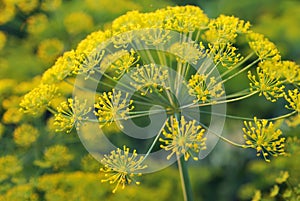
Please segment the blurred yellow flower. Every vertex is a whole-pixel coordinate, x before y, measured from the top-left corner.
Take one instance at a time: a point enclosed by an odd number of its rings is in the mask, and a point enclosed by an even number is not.
[[[48,24],[48,19],[46,15],[44,14],[37,14],[30,16],[27,20],[27,29],[28,33],[33,34],[39,34],[41,33],[47,28]]]
[[[28,147],[32,145],[37,139],[39,135],[39,133],[38,129],[37,129],[31,125],[27,124],[22,124],[14,130],[13,134],[14,142],[19,146],[27,148]]]
[[[68,33],[73,34],[78,34],[84,32],[90,31],[93,27],[94,23],[93,22],[93,18],[89,15],[83,12],[75,12],[66,16],[64,20],[64,25]]]
[[[19,123],[22,119],[24,115],[24,113],[20,112],[20,111],[19,107],[13,107],[8,109],[4,112],[4,113],[2,117],[2,119],[3,123],[8,124],[15,124]]]
[[[29,13],[31,12],[39,6],[39,0],[17,0],[16,3],[16,5],[18,8],[19,9],[23,12],[25,13]]]
[[[49,147],[45,150],[43,160],[38,160],[34,161],[34,164],[42,168],[52,168],[55,170],[57,170],[68,165],[73,158],[74,158],[73,154],[69,153],[70,152],[68,148],[66,146],[62,145],[54,145],[50,147]]]
[[[39,201],[39,197],[37,193],[35,191],[34,187],[30,184],[20,184],[22,185],[18,185],[8,190],[7,193],[6,193],[3,201],[19,201],[23,200],[30,201]],[[1,198],[0,196],[0,200],[2,201]]]
[[[0,3],[0,25],[4,24],[9,21],[14,17],[15,13],[15,7],[14,3],[16,2],[9,0],[1,0]]]
[[[64,50],[64,46],[63,42],[55,38],[51,38],[53,39],[47,39],[41,42],[38,47],[37,52],[37,56],[45,62],[50,63],[54,61],[63,51]]]
[[[11,155],[8,155],[0,157],[0,182],[14,176],[22,170],[22,165],[18,158],[15,156]]]

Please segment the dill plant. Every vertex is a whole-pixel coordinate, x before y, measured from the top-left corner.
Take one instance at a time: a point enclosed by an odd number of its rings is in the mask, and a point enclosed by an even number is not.
[[[113,21],[110,28],[92,33],[79,43],[76,49],[66,52],[43,75],[40,85],[24,96],[20,104],[24,113],[38,114],[46,109],[55,116],[54,124],[57,131],[64,131],[68,133],[76,129],[80,138],[91,154],[103,164],[101,171],[105,177],[102,181],[115,185],[113,193],[131,183],[141,184],[136,178],[143,173],[155,172],[177,161],[182,184],[184,200],[192,200],[192,194],[187,171],[188,161],[202,159],[210,153],[219,139],[238,147],[254,149],[258,156],[262,156],[266,162],[270,162],[271,158],[286,154],[285,147],[285,137],[275,120],[288,119],[289,125],[299,121],[299,97],[298,86],[300,78],[299,66],[291,61],[283,61],[276,46],[264,36],[251,30],[251,24],[232,16],[221,15],[214,19],[208,18],[200,8],[192,6],[170,7],[149,13],[129,12]],[[252,97],[259,97],[273,103],[281,102],[282,109],[286,108],[288,112],[271,118],[251,115],[244,117],[226,113],[226,106]],[[226,118],[234,119],[244,124],[241,134],[246,142],[240,143],[222,136],[222,129]],[[74,87],[73,97],[66,97],[56,109],[50,102],[59,95],[59,85],[62,81]],[[124,136],[123,149],[113,143],[113,137]],[[246,85],[241,84],[242,88],[232,86],[233,79],[248,80]],[[116,127],[117,135],[107,137],[104,132],[111,127]],[[133,143],[133,138],[140,140],[139,143]]]

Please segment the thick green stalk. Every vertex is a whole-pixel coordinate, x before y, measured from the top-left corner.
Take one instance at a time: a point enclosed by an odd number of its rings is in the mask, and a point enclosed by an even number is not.
[[[184,160],[184,156],[181,156],[181,157],[177,159],[178,167],[180,175],[181,182],[183,195],[184,199],[184,201],[193,201],[192,190],[189,178],[188,172],[187,161]]]

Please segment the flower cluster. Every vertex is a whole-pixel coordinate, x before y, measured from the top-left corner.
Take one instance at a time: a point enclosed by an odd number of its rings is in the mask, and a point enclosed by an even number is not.
[[[87,102],[87,100],[83,101],[78,100],[77,96],[73,99],[71,99],[71,98],[66,101],[61,103],[57,110],[58,113],[55,114],[55,119],[54,126],[55,126],[57,130],[55,131],[62,131],[66,130],[67,133],[71,132],[71,131],[74,126],[78,130],[80,125],[85,121],[88,119],[87,114],[91,111],[91,107],[88,107]]]
[[[34,164],[42,168],[52,168],[55,170],[59,169],[63,167],[67,166],[74,157],[70,152],[69,154],[69,150],[66,146],[60,145],[55,145],[46,149],[44,153],[44,159],[42,160],[38,160],[34,161]]]
[[[182,115],[179,121],[174,117],[170,119],[170,123],[167,121],[166,126],[162,133],[165,138],[160,138],[160,141],[165,144],[160,146],[167,151],[171,151],[171,152],[166,159],[170,159],[174,154],[178,157],[183,154],[186,161],[191,157],[195,160],[198,160],[198,156],[195,156],[194,153],[198,153],[202,150],[206,148],[205,141],[207,140],[204,136],[205,129],[203,129],[200,125],[196,125],[196,121],[194,120],[187,122]]]
[[[282,131],[276,128],[272,122],[268,122],[268,121],[264,119],[262,120],[258,120],[255,116],[254,120],[254,124],[251,122],[244,122],[245,126],[243,129],[245,142],[246,143],[245,148],[251,148],[256,149],[257,153],[258,156],[262,155],[267,162],[270,162],[269,156],[275,156],[284,155],[285,153],[284,145],[285,139],[284,137],[281,137],[282,133]]]
[[[101,162],[105,166],[99,170],[104,173],[105,179],[101,180],[103,182],[108,182],[112,184],[116,183],[116,187],[113,189],[113,193],[115,193],[119,186],[120,184],[124,190],[125,186],[125,185],[129,184],[133,181],[137,184],[141,183],[139,182],[134,180],[134,176],[142,176],[140,175],[142,174],[138,172],[148,167],[146,165],[142,165],[143,160],[144,158],[143,157],[139,157],[135,149],[131,154],[129,151],[130,149],[124,145],[123,150],[119,149],[111,151],[110,155],[105,155]]]
[[[198,161],[200,151],[207,148],[206,140],[208,133],[239,147],[256,149],[258,156],[262,155],[267,162],[271,156],[285,155],[284,144],[285,140],[280,129],[267,119],[260,120],[256,117],[251,121],[244,121],[244,133],[245,145],[240,145],[222,136],[209,127],[211,117],[239,119],[250,119],[233,115],[216,113],[212,108],[218,105],[228,104],[264,95],[268,101],[280,103],[279,99],[287,101],[292,112],[271,118],[274,120],[289,117],[299,111],[299,94],[295,84],[299,84],[300,72],[297,65],[290,61],[283,61],[275,44],[261,34],[252,31],[249,23],[232,16],[221,15],[214,19],[208,18],[199,7],[191,6],[176,6],[145,13],[131,11],[113,21],[110,27],[103,31],[95,31],[82,40],[75,49],[65,53],[42,75],[42,84],[24,96],[20,104],[25,112],[36,114],[45,108],[55,115],[54,124],[58,127],[56,131],[65,131],[70,132],[73,127],[77,128],[84,121],[96,121],[104,131],[115,124],[120,128],[113,130],[121,136],[129,130],[130,120],[142,127],[147,127],[152,114],[159,115],[167,112],[167,118],[164,125],[154,133],[156,136],[145,157],[139,157],[135,150],[131,155],[128,148],[118,149],[103,157],[102,162],[105,166],[100,170],[105,172],[106,181],[112,184],[116,183],[114,193],[121,184],[122,188],[133,182],[132,177],[147,167],[141,164],[150,154],[154,147],[170,153],[166,158],[168,162],[175,155],[177,160],[181,157],[187,161],[190,157]],[[87,104],[75,98],[64,101],[57,108],[49,106],[61,83],[66,83],[80,91],[95,94],[95,99],[91,100],[94,107],[93,112],[97,119],[89,119],[88,117],[92,110]],[[67,31],[71,35],[91,30],[93,20],[84,13],[72,13],[63,20]],[[66,164],[48,154],[43,162],[36,162],[42,167],[52,167],[56,169]],[[63,148],[56,148],[48,152],[54,155],[59,151],[68,152]],[[78,23],[78,19],[83,19],[84,23]],[[237,82],[247,82],[238,86]],[[64,159],[69,162],[72,157]],[[160,109],[152,108],[158,105]],[[201,113],[201,118],[195,117]]]
[[[109,124],[115,121],[117,121],[125,118],[129,114],[127,113],[135,107],[129,105],[133,104],[132,103],[132,101],[127,102],[128,94],[122,95],[121,91],[115,91],[113,88],[112,92],[104,93],[98,97],[98,101],[96,102],[94,106],[98,110],[94,112],[96,116],[98,116],[99,121],[102,125],[102,126],[108,123]]]
[[[21,102],[20,105],[25,113],[26,112],[36,115],[34,114],[37,114],[42,110],[46,108],[46,106],[50,104],[52,99],[57,95],[58,95],[58,91],[57,93],[58,88],[54,85],[42,84],[41,85],[36,88],[35,88],[24,96],[24,98]]]
[[[213,99],[221,97],[225,92],[224,91],[221,83],[217,81],[215,77],[212,77],[208,78],[208,76],[203,74],[196,74],[191,76],[191,78],[188,82],[188,86],[190,87],[189,92],[192,95],[197,97],[197,101],[203,102],[203,103],[212,101]]]

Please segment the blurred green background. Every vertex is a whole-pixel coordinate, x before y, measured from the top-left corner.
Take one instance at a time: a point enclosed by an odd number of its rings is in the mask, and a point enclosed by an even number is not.
[[[99,168],[100,164],[88,154],[75,133],[68,135],[54,132],[49,123],[53,120],[46,115],[36,118],[24,115],[18,109],[18,104],[22,96],[38,84],[40,75],[55,62],[56,58],[74,47],[91,32],[108,27],[112,20],[130,10],[138,10],[142,12],[151,11],[169,6],[190,4],[200,6],[209,17],[214,18],[221,14],[232,15],[251,22],[253,30],[264,34],[277,45],[282,54],[283,59],[293,60],[300,64],[300,0],[205,0],[192,1],[176,0],[147,0],[143,1],[133,0],[47,0],[43,1],[35,0],[0,0],[0,157],[0,201],[45,200],[50,201],[81,200],[105,200],[137,201],[158,200],[165,201],[182,200],[180,181],[175,165],[156,173],[144,175],[140,186],[129,186],[125,191],[119,190],[114,196],[111,192],[111,186],[100,182]],[[207,200],[230,201],[239,200],[250,200],[257,188],[268,194],[276,179],[282,171],[289,171],[291,185],[295,186],[299,185],[299,153],[299,140],[295,139],[289,142],[288,147],[293,154],[290,158],[281,158],[268,164],[256,157],[254,152],[235,148],[220,141],[214,151],[206,158],[196,163],[190,163],[190,172],[194,195],[196,201]],[[223,134],[232,139],[241,140],[241,125],[228,121]],[[297,136],[299,129],[284,128],[283,129],[287,136]],[[237,109],[246,111],[258,106],[248,102]],[[270,200],[281,200],[281,198],[270,198]],[[288,188],[284,185],[280,188]]]

